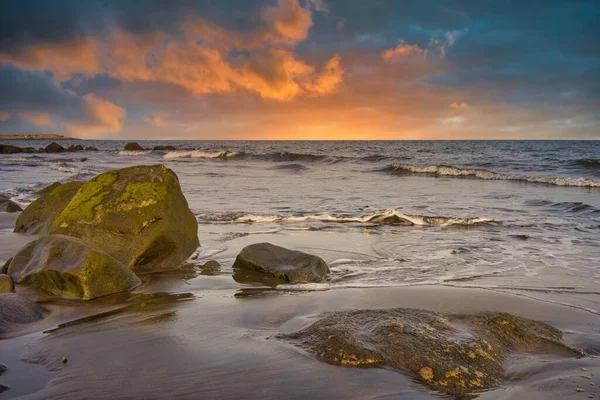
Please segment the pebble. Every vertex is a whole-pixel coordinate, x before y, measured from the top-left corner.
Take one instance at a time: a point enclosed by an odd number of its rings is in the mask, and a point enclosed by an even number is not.
[[[63,356],[62,359],[62,363],[67,363],[67,361],[68,361],[66,357]]]
[[[576,391],[579,392],[584,392],[584,389],[580,388],[576,388]]]

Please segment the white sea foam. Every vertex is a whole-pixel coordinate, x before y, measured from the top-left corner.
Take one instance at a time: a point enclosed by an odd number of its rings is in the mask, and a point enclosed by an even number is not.
[[[447,177],[462,177],[486,180],[506,180],[545,184],[560,186],[583,187],[600,187],[600,180],[580,178],[554,177],[549,177],[503,174],[483,169],[468,169],[451,166],[440,165],[424,166],[420,166],[408,164],[392,164],[392,169],[394,172],[418,174],[442,176]]]
[[[190,158],[219,158],[224,159],[229,158],[233,158],[239,155],[239,152],[221,151],[213,152],[209,152],[198,150],[191,151],[174,151],[166,153],[163,157],[165,159]]]
[[[121,150],[123,151],[119,151],[118,155],[123,156],[139,156],[144,155],[149,152],[147,151],[135,151]]]
[[[390,224],[416,226],[440,226],[442,227],[454,225],[473,225],[489,223],[496,223],[501,222],[496,220],[488,218],[461,218],[437,216],[425,216],[404,214],[394,209],[391,209],[373,214],[361,216],[340,217],[336,217],[329,214],[322,214],[298,216],[262,215],[249,214],[237,215],[200,216],[200,219],[204,219],[216,222],[263,223],[288,223],[314,221],[340,223]]]

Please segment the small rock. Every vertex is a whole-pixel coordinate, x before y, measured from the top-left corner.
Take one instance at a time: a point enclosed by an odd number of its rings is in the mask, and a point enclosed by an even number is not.
[[[23,211],[23,209],[16,203],[11,200],[2,198],[0,198],[0,212],[4,212],[11,213]]]
[[[66,150],[62,146],[55,142],[52,142],[52,143],[47,146],[46,145],[45,152],[48,153],[56,153],[65,152]]]
[[[5,364],[1,363],[0,364],[0,374],[1,376],[3,372],[4,373],[7,369],[7,366]]]
[[[10,389],[10,387],[2,384],[0,384],[0,393],[1,393],[9,389]]]
[[[582,375],[579,377],[586,379],[591,379],[591,377],[590,376]]]
[[[579,392],[584,392],[584,389],[580,388],[576,388],[576,391]]]
[[[587,368],[583,368],[582,366],[581,371],[588,371],[588,369]]]
[[[221,270],[221,265],[216,261],[212,260],[207,262],[204,265],[200,266],[202,276],[203,275],[218,275]]]
[[[130,142],[126,144],[124,148],[125,151],[142,151],[144,150],[138,143],[134,142]]]
[[[67,363],[68,361],[67,357],[63,356],[61,360],[63,364],[64,363]]]
[[[83,151],[84,149],[82,145],[78,144],[76,145],[72,145],[67,148],[67,151],[70,152],[74,152]]]
[[[85,148],[85,151],[98,151],[98,149],[97,148],[92,146],[89,146]]]

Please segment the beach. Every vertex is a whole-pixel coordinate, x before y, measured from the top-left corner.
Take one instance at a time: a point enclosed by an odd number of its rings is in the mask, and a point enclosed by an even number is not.
[[[139,142],[146,151],[124,151],[120,141],[79,141],[99,148],[97,152],[0,155],[1,191],[24,208],[37,196],[34,192],[54,182],[86,180],[111,169],[128,166],[165,164],[177,174],[183,192],[198,224],[199,248],[179,270],[140,275],[142,284],[133,290],[87,301],[60,299],[32,288],[18,287],[16,292],[37,301],[50,311],[43,320],[1,333],[0,361],[9,367],[0,382],[10,387],[0,398],[363,398],[417,399],[441,396],[404,372],[385,368],[354,368],[331,365],[277,337],[301,329],[326,312],[361,309],[416,308],[442,313],[506,312],[544,322],[563,330],[565,342],[587,354],[582,359],[551,354],[511,354],[505,363],[506,378],[500,387],[478,394],[481,399],[535,398],[586,398],[600,395],[600,276],[596,266],[600,255],[600,171],[594,163],[598,142],[364,142],[358,146],[352,142]],[[321,256],[332,270],[326,280],[271,286],[232,280],[233,261],[244,247],[261,241]],[[8,259],[36,236],[12,233],[17,214],[0,213],[0,264]],[[216,276],[202,275],[200,265],[214,259],[222,268]],[[158,144],[173,145],[177,150],[150,150]]]

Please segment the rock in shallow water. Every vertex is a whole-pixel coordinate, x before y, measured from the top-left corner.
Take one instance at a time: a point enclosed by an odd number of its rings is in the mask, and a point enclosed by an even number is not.
[[[197,234],[198,224],[181,190],[178,179],[174,172],[162,165],[136,166],[107,172],[97,176],[83,185],[53,223],[49,233],[76,237],[101,249],[136,272],[148,272],[171,269],[178,266],[194,252],[199,244]]]
[[[329,269],[325,261],[317,256],[276,246],[269,243],[257,243],[245,247],[238,255],[233,266],[235,280],[242,283],[253,282],[261,282],[273,286],[279,283],[289,283],[310,282],[318,280],[324,277],[329,273]]]
[[[39,191],[40,197],[30,204],[18,217],[15,224],[14,232],[34,234],[47,234],[54,221],[63,210],[69,203],[83,184],[82,182],[70,182],[65,184],[55,183]]]
[[[3,329],[1,328],[6,325],[15,324],[25,324],[34,322],[42,319],[47,312],[45,308],[38,304],[24,297],[11,293],[6,294],[0,294],[0,333]]]
[[[6,212],[10,213],[19,212],[23,210],[18,204],[8,199],[2,198],[0,198],[0,212]]]
[[[8,274],[18,284],[37,287],[65,298],[88,300],[115,293],[132,289],[140,284],[140,280],[129,268],[102,251],[80,240],[64,236],[49,235],[38,239],[28,244],[15,255],[9,265]]]
[[[124,150],[127,151],[143,151],[144,149],[136,142],[129,142],[124,146]]]
[[[329,313],[309,326],[295,333],[278,335],[280,339],[287,340],[304,348],[322,360],[339,365],[366,367],[387,367],[409,372],[426,385],[442,392],[459,397],[471,392],[498,386],[504,378],[503,364],[509,352],[536,352],[553,353],[558,355],[580,357],[584,353],[565,344],[560,331],[544,323],[503,313],[482,313],[471,315],[444,315],[428,311],[412,309],[385,309],[346,311]]]

